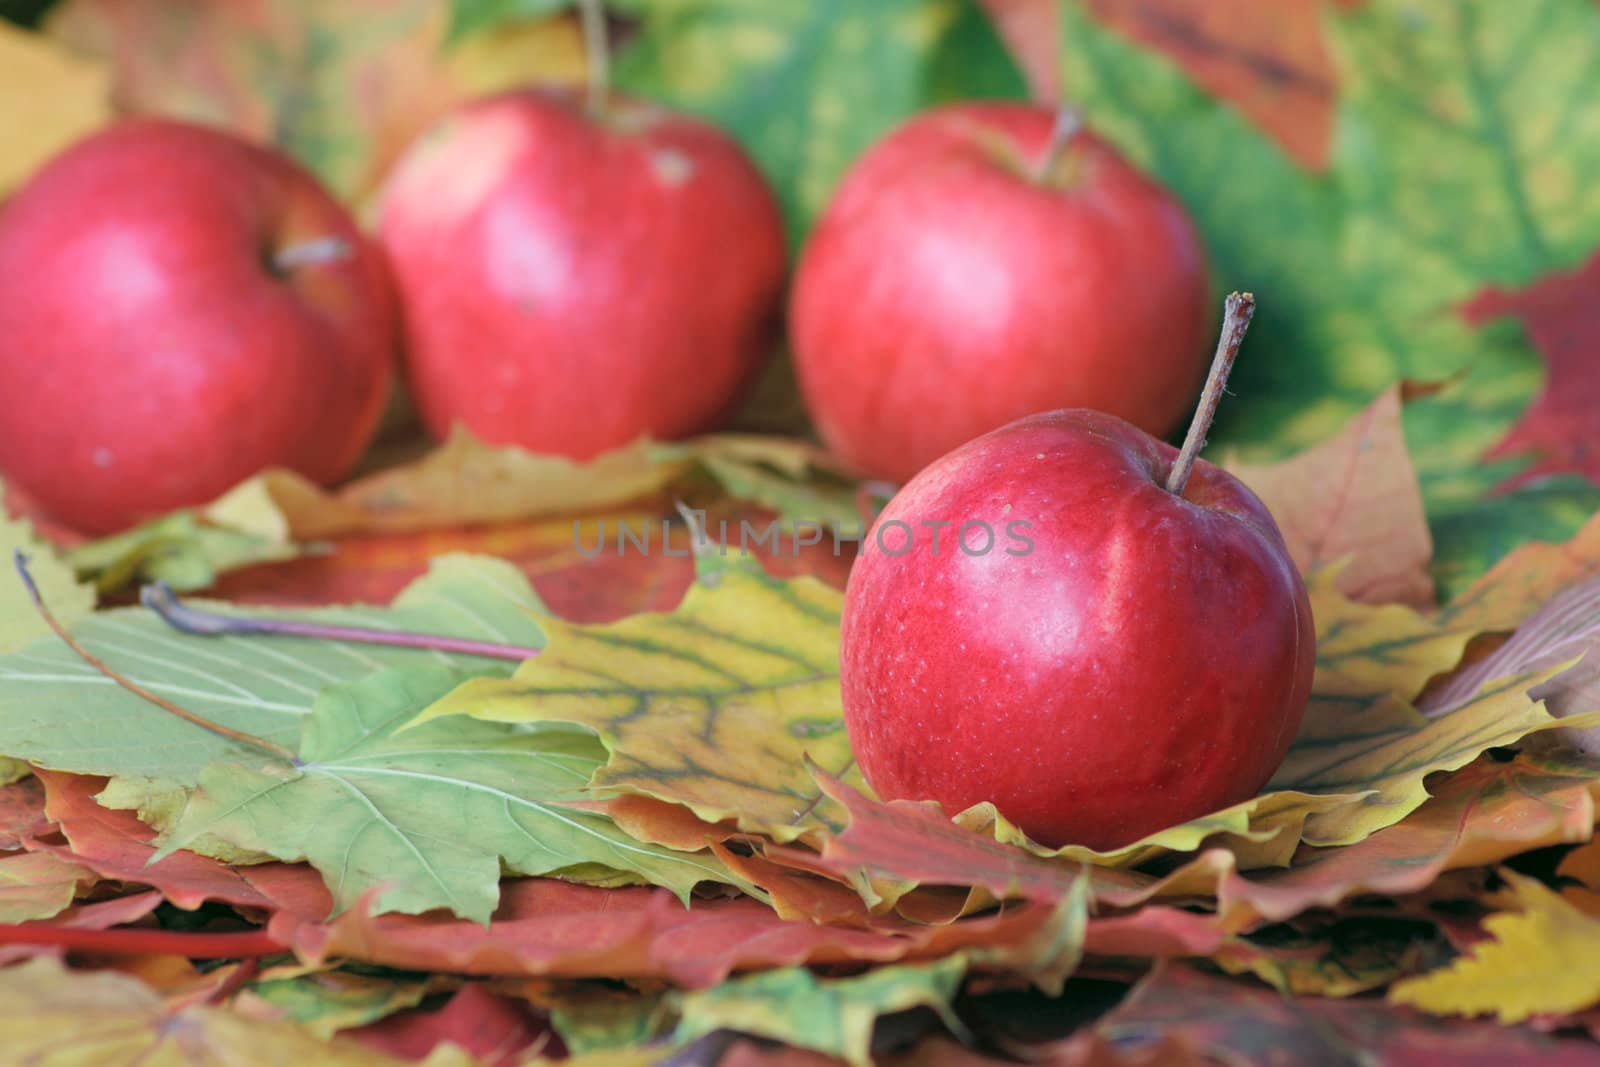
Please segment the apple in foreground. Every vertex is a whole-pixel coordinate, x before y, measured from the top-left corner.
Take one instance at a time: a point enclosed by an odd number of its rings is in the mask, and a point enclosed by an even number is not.
[[[840,646],[844,712],[852,748],[867,781],[882,798],[936,799],[951,813],[985,800],[1041,843],[1111,849],[1258,793],[1284,758],[1309,698],[1316,641],[1307,593],[1269,511],[1239,480],[1201,459],[1172,491],[1177,450],[1114,416],[1082,409],[1029,416],[970,442],[924,469],[895,496],[869,533],[848,580]]]
[[[529,89],[489,97],[457,109],[409,148],[384,186],[380,227],[405,305],[406,352],[413,391],[429,432],[443,438],[457,422],[487,441],[585,458],[641,437],[674,438],[709,428],[730,412],[758,369],[774,333],[786,256],[781,217],[765,181],[733,140],[704,122],[612,95],[599,110],[573,95]]]
[[[394,375],[394,305],[380,254],[311,175],[283,156],[219,131],[171,121],[144,119],[121,122],[78,143],[43,167],[0,212],[0,471],[58,519],[83,532],[104,533],[180,506],[204,503],[267,466],[286,466],[325,484],[352,468],[376,429]]]
[[[791,300],[790,327],[795,366],[809,410],[830,449],[863,473],[901,482],[951,448],[1024,415],[1058,408],[1085,407],[1111,412],[1160,437],[1176,429],[1190,409],[1206,368],[1209,290],[1202,243],[1181,204],[1092,133],[1038,105],[968,102],[934,110],[910,120],[868,151],[847,175],[803,252]]]

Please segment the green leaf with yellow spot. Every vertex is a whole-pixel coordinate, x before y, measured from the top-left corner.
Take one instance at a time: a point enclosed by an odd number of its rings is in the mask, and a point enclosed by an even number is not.
[[[975,97],[1025,98],[1025,84],[980,7],[968,0],[632,0],[643,19],[638,35],[618,57],[616,75],[621,88],[708,118],[740,139],[774,186],[796,246],[824,206],[838,178],[857,155],[897,123],[936,103]]]
[[[706,821],[736,820],[740,828],[785,841],[810,836],[831,818],[804,762],[807,756],[829,773],[857,780],[840,704],[838,641],[842,593],[811,577],[783,581],[768,575],[750,558],[718,555],[716,548],[699,560],[699,576],[675,611],[637,615],[603,626],[544,620],[547,648],[508,678],[473,678],[430,709],[428,715],[463,713],[503,722],[574,722],[595,730],[611,755],[592,780],[595,789],[646,795],[687,806]]]
[[[1542,380],[1540,360],[1517,329],[1471,327],[1456,311],[1487,285],[1519,286],[1582,261],[1600,242],[1600,206],[1589,192],[1600,178],[1600,95],[1585,91],[1600,63],[1600,10],[1586,0],[1380,0],[1322,8],[1338,66],[1337,127],[1328,173],[1305,172],[1227,103],[1199,88],[1167,57],[1104,27],[1074,0],[1061,5],[1061,69],[1066,96],[1084,109],[1088,120],[1181,198],[1203,233],[1217,278],[1230,287],[1252,288],[1260,301],[1249,348],[1229,383],[1242,402],[1223,408],[1213,435],[1257,457],[1293,451],[1328,436],[1379,391],[1401,378],[1456,381],[1447,391],[1406,408],[1407,433],[1432,521],[1448,524],[1438,543],[1438,572],[1456,589],[1485,567],[1508,541],[1497,528],[1559,539],[1574,528],[1570,494],[1517,494],[1503,502],[1485,493],[1526,463],[1479,464],[1481,454],[1511,426]]]

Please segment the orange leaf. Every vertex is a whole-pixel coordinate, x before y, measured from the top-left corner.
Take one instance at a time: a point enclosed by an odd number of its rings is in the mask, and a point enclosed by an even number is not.
[[[1337,575],[1337,587],[1353,600],[1369,603],[1400,602],[1419,609],[1433,606],[1433,582],[1428,570],[1433,548],[1417,476],[1407,449],[1401,421],[1401,385],[1392,386],[1328,440],[1278,463],[1260,465],[1232,462],[1225,465],[1261,498],[1273,515],[1302,574],[1350,559]]]

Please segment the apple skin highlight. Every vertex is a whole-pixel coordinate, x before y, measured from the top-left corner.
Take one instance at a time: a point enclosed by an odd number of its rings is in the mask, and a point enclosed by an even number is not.
[[[970,442],[925,469],[899,492],[875,524],[849,577],[841,638],[844,714],[852,746],[868,783],[882,798],[935,799],[951,814],[986,800],[1040,843],[1110,849],[1255,796],[1285,758],[1309,697],[1315,658],[1314,626],[1306,590],[1267,508],[1233,476],[1204,460],[1197,462],[1181,498],[1163,488],[1177,450],[1112,415],[1069,409],[1025,418]],[[988,552],[981,527],[967,527],[966,550],[956,541],[962,524],[982,522],[996,532]],[[1029,548],[1005,531],[1019,521]]]

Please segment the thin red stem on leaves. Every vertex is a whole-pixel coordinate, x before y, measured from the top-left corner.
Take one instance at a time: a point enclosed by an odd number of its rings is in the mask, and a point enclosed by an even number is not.
[[[243,959],[228,977],[205,997],[204,1003],[212,1005],[222,1004],[259,975],[261,969],[258,957],[251,956]]]
[[[37,945],[115,955],[177,955],[192,959],[236,959],[277,955],[290,951],[288,946],[263,930],[222,933],[211,933],[131,928],[100,930],[51,925],[47,923],[0,924],[0,945]]]
[[[298,761],[293,752],[275,743],[208,720],[158,695],[111,667],[77,641],[55,617],[46,604],[28,569],[28,557],[19,549],[14,552],[15,567],[39,614],[48,627],[77,655],[87,664],[131,693],[194,725],[239,744],[255,748],[292,764]]]
[[[175,629],[188,634],[203,636],[252,635],[275,635],[401,647],[491,658],[521,661],[538,655],[539,649],[523,646],[401,631],[324,624],[298,620],[224,615],[187,606],[165,582],[156,582],[141,588],[141,602]]]
[[[1255,302],[1253,294],[1234,292],[1226,298],[1223,322],[1218,344],[1198,406],[1179,455],[1173,465],[1166,484],[1167,490],[1181,497],[1196,461],[1205,444],[1230,372],[1254,312]]]

